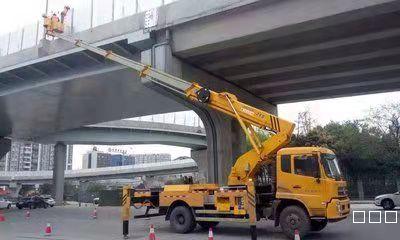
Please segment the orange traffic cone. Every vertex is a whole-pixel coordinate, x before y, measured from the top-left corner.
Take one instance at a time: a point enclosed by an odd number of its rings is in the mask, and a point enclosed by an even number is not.
[[[300,237],[299,232],[296,228],[295,231],[294,236],[294,240],[301,240]]]
[[[150,226],[150,227],[148,240],[156,240],[156,237],[154,227],[152,223]]]
[[[30,210],[26,211],[25,216],[26,219],[29,219],[30,217],[30,211],[28,211]]]
[[[47,223],[45,230],[45,234],[43,235],[47,236],[50,236],[52,232],[52,228],[50,223]]]
[[[2,212],[1,210],[0,213],[0,222],[5,222],[6,221],[5,217]]]
[[[208,240],[214,240],[213,235],[213,231],[211,227],[209,229]]]
[[[96,207],[93,211],[92,216],[93,219],[97,219],[97,211]]]

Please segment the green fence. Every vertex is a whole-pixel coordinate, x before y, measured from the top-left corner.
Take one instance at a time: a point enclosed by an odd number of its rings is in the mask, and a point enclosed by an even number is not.
[[[100,203],[98,204],[101,206],[121,206],[122,189],[117,189],[113,190],[103,190],[99,192]]]
[[[399,191],[398,188],[398,184],[400,183],[399,178],[395,176],[391,176],[376,174],[365,174],[359,177],[353,177],[347,176],[346,179],[348,185],[349,195],[352,200],[367,200],[374,199],[374,197],[381,194],[392,193]]]

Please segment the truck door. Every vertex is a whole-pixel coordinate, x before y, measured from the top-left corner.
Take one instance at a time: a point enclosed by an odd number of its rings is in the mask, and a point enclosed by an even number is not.
[[[295,197],[300,200],[308,206],[306,206],[309,210],[311,216],[325,216],[325,205],[322,204],[323,200],[323,193],[325,188],[324,183],[324,179],[321,179],[320,164],[319,166],[318,155],[314,154],[309,154],[305,155],[292,155],[293,168],[292,171],[292,179],[290,187],[292,192]]]

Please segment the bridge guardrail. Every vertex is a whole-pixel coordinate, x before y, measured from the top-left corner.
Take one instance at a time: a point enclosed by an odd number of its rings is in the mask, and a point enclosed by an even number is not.
[[[74,6],[72,6],[69,15],[66,19],[66,33],[75,33],[90,29],[94,27],[114,21],[119,19],[125,17],[164,5],[169,4],[179,0],[82,0],[78,1],[74,1]],[[41,19],[33,23],[22,28],[0,36],[0,56],[4,56],[38,45],[40,40],[43,36],[42,19]],[[63,6],[56,1],[49,0],[48,13],[61,11]],[[45,11],[45,6],[43,6],[43,14]],[[39,17],[42,13],[38,13]]]
[[[128,172],[132,170],[162,170],[164,166],[166,170],[167,169],[172,169],[178,165],[189,167],[194,167],[198,165],[192,160],[193,159],[187,159],[182,159],[169,161],[165,162],[149,163],[130,165],[124,166],[108,167],[92,169],[66,170],[64,176],[73,178],[83,176],[90,176],[119,174]],[[30,178],[34,178],[36,179],[40,178],[47,179],[52,178],[52,171],[20,171],[16,172],[0,172],[0,176],[1,180],[7,179],[12,181],[25,180]]]

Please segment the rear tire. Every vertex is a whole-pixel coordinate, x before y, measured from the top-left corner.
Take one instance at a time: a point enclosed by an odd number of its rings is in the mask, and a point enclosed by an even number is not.
[[[196,226],[196,222],[193,215],[191,210],[187,207],[183,206],[176,206],[172,211],[170,217],[170,225],[174,230],[175,232],[182,233],[188,233],[192,231],[193,231]]]
[[[216,227],[219,223],[220,222],[213,222],[199,221],[201,222],[197,222],[203,229],[207,229]]]
[[[11,208],[11,204],[8,204],[7,207],[7,209],[10,209]]]
[[[281,227],[283,232],[289,239],[293,239],[295,230],[297,229],[301,238],[308,234],[311,228],[311,221],[308,215],[301,207],[295,206],[289,206],[285,208],[284,208],[280,214],[279,221]]]
[[[381,202],[383,208],[385,209],[383,210],[391,210],[395,208],[394,202],[390,199],[386,199],[382,200],[382,204]]]
[[[324,229],[327,225],[328,221],[326,219],[324,220],[311,220],[311,231],[320,231]]]

